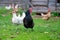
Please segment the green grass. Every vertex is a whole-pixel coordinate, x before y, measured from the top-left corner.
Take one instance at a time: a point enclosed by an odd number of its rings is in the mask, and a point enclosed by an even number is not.
[[[60,18],[54,18],[52,17],[48,20],[43,20],[40,18],[33,18],[34,22],[34,31],[31,31],[29,28],[28,30],[22,25],[24,24],[18,25],[12,24],[11,20],[12,16],[12,14],[7,14],[10,12],[6,13],[6,16],[2,16],[1,14],[3,13],[0,13],[0,40],[60,40]],[[44,32],[48,32],[49,33],[44,33]],[[12,35],[14,38],[11,38]],[[32,16],[33,16],[33,15],[32,14]]]
[[[53,17],[60,16],[58,14],[60,13],[56,12],[51,12],[52,16],[55,16]]]

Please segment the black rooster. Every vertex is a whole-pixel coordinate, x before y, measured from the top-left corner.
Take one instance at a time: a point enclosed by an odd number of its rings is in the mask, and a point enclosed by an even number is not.
[[[24,27],[28,29],[29,28],[31,28],[33,30],[34,25],[33,20],[30,14],[30,10],[27,10],[25,13],[26,15],[24,19],[23,18]]]

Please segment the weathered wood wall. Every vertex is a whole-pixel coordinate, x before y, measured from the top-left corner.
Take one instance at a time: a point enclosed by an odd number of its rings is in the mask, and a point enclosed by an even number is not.
[[[48,0],[32,0],[33,10],[33,12],[39,12],[37,13],[42,12],[47,12],[48,8]]]
[[[20,4],[21,0],[0,0],[0,8],[2,6],[6,6],[13,3]]]
[[[57,12],[59,12],[60,14],[60,3],[57,3],[57,7],[56,8]]]
[[[49,5],[48,5],[51,10],[51,11],[55,11],[56,7],[56,0],[49,0]]]
[[[25,9],[28,9],[29,8],[29,4],[30,0],[0,0],[0,8],[1,6],[5,7],[3,6],[9,6],[7,5],[14,3],[12,4],[17,4],[21,7]]]
[[[60,3],[57,2],[57,0],[32,0],[33,10],[35,12],[47,12],[48,8],[52,9],[51,10],[51,12],[55,11],[60,12]]]
[[[34,6],[32,6],[33,10],[33,12],[47,12],[49,7],[51,10],[51,11],[55,11],[60,12],[60,3],[57,3],[57,0],[0,0],[0,7],[3,6],[5,6],[13,3],[18,4],[20,4],[18,5],[25,9],[29,8],[29,2],[32,2],[30,3]]]

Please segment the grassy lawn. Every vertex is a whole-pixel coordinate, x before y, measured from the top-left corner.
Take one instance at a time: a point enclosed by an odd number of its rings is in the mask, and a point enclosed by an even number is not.
[[[23,24],[19,25],[12,24],[11,19],[12,18],[12,14],[9,13],[8,11],[6,14],[5,12],[2,13],[2,12],[0,13],[0,40],[60,40],[60,18],[51,17],[49,20],[43,20],[41,18],[33,18],[34,22],[35,25],[34,25],[34,31],[31,31],[30,29],[27,29],[23,26]],[[0,10],[1,11],[1,10]],[[32,16],[33,16],[33,15]]]

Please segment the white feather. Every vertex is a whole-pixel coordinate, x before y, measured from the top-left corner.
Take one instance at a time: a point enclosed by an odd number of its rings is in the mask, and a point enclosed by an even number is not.
[[[24,13],[23,11],[22,16],[21,18],[24,19],[25,15],[25,11]]]
[[[25,13],[23,12],[21,17],[19,13],[18,18],[18,20],[21,25],[23,22],[24,16],[25,18]]]
[[[24,23],[23,22],[21,18],[20,13],[18,16],[18,23],[20,24]]]
[[[15,12],[14,14],[13,12],[12,23],[17,23],[18,21],[17,20],[17,16]]]

